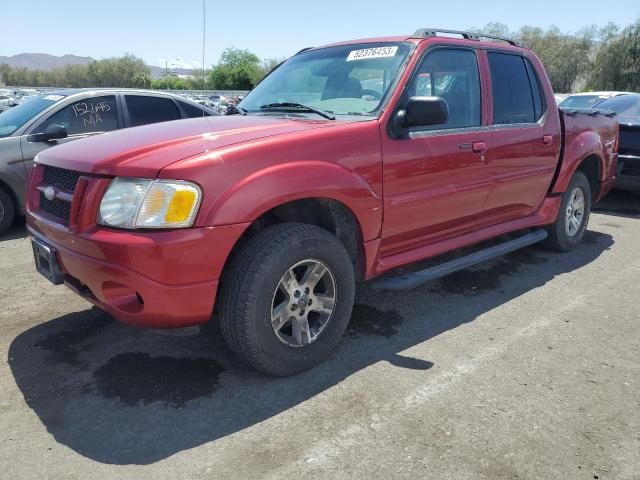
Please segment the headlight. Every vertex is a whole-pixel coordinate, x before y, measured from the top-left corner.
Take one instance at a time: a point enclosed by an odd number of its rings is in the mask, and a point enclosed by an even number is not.
[[[183,181],[116,178],[112,180],[102,199],[97,220],[99,224],[122,228],[171,228],[188,227],[193,224],[201,199],[201,192],[198,186],[190,182]]]

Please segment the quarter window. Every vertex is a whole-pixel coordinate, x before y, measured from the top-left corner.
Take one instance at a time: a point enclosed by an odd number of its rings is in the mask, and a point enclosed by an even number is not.
[[[109,131],[117,129],[117,114],[115,96],[100,96],[87,98],[73,103],[52,114],[34,130],[34,134],[44,132],[48,125],[57,124],[65,127],[69,135],[74,135]]]
[[[149,96],[126,95],[126,103],[129,115],[129,122],[130,126],[137,126],[180,119],[180,113],[172,100],[168,98]]]
[[[475,52],[470,50],[452,49],[438,49],[428,54],[423,61],[413,79],[409,89],[409,96],[437,96],[446,100],[449,108],[449,114],[447,123],[443,125],[435,125],[426,129],[447,129],[479,126],[481,122],[481,101],[479,71]]]
[[[518,55],[490,52],[488,57],[492,83],[493,109],[494,124],[506,124],[533,123],[539,119],[543,111],[542,97],[537,79],[531,68],[531,76],[529,73],[523,57]]]

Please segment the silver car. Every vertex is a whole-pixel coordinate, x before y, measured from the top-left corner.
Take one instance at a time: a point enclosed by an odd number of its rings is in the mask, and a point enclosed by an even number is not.
[[[60,91],[36,96],[30,100],[0,114],[0,234],[4,233],[10,226],[15,216],[23,213],[26,182],[36,154],[45,149],[77,139],[118,129],[160,122],[204,116],[218,115],[218,113],[193,101],[172,94],[156,91],[121,89],[78,89]]]

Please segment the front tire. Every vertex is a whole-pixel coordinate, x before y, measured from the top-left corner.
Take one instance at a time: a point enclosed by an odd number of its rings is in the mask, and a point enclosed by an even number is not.
[[[559,213],[555,222],[547,228],[549,236],[545,242],[546,246],[554,250],[564,252],[572,250],[582,239],[586,231],[591,210],[592,197],[590,184],[585,174],[578,170],[574,175],[567,189],[563,194]]]
[[[4,189],[0,188],[0,235],[4,234],[11,226],[15,216],[15,206],[12,198]]]
[[[219,307],[221,331],[226,342],[237,357],[256,370],[270,375],[287,376],[309,369],[324,360],[337,345],[348,324],[355,298],[355,281],[353,264],[344,246],[336,237],[324,229],[311,225],[288,223],[270,227],[248,240],[234,256],[222,280]]]

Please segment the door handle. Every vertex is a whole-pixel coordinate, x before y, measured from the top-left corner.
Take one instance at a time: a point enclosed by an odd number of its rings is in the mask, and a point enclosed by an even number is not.
[[[544,135],[543,138],[543,144],[546,146],[548,146],[552,144],[553,142],[553,136],[551,135]]]
[[[486,142],[481,141],[479,142],[473,142],[472,145],[472,150],[474,153],[478,153],[483,154],[486,152]]]

